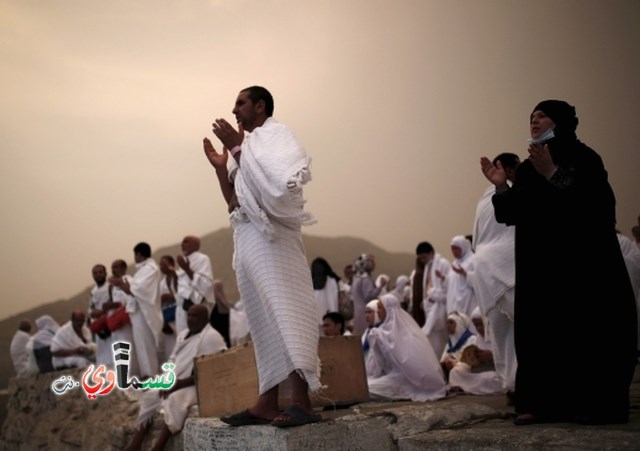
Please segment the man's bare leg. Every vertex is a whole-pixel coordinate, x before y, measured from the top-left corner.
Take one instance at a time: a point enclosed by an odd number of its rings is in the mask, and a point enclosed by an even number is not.
[[[308,391],[308,383],[295,371],[288,376],[288,380],[291,388],[292,395],[291,397],[292,405],[299,405],[304,410],[309,413],[313,413],[313,411]],[[285,413],[278,413],[274,419],[277,421],[285,421],[291,418]]]
[[[149,423],[136,429],[134,436],[129,444],[125,447],[123,451],[136,451],[140,450],[144,439],[147,433],[152,426],[152,422]]]
[[[172,434],[171,433],[166,424],[164,424],[156,441],[152,449],[152,451],[161,451],[163,450]]]
[[[248,409],[251,414],[256,417],[271,420],[279,414],[278,399],[278,387],[277,385],[258,397],[256,404]]]

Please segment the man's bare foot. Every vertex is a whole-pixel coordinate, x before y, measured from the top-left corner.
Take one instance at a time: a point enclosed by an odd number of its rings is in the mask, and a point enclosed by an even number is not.
[[[299,404],[293,404],[284,408],[283,412],[274,418],[271,424],[277,427],[285,427],[298,426],[322,421],[322,417],[320,414],[316,414],[313,410],[306,408]]]

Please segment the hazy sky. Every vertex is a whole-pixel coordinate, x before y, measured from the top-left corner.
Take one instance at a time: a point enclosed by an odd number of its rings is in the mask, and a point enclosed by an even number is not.
[[[2,253],[0,318],[61,298],[71,297],[90,284],[93,263],[132,258],[132,246],[143,240],[155,248],[179,242],[185,234],[202,235],[229,225],[213,171],[202,154],[202,137],[212,136],[210,123],[219,116],[233,121],[231,110],[238,90],[253,84],[264,85],[275,95],[275,117],[292,128],[313,158],[313,180],[306,188],[307,205],[320,222],[303,231],[310,235],[363,237],[390,251],[413,252],[418,241],[429,240],[448,259],[450,238],[471,232],[476,203],[487,184],[479,169],[479,158],[510,150],[526,157],[529,113],[539,100],[558,97],[575,105],[580,119],[578,136],[602,155],[618,200],[618,224],[627,236],[640,213],[640,126],[640,3],[636,0],[480,0],[332,0],[309,2],[294,0],[114,0],[106,2],[79,0],[0,0],[0,190]]]

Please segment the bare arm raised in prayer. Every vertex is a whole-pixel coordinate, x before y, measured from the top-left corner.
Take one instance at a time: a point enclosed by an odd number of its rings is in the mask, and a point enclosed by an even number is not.
[[[235,193],[233,184],[229,180],[227,167],[228,155],[228,149],[224,147],[221,153],[217,152],[208,138],[203,138],[203,146],[205,154],[211,165],[215,168],[220,187],[224,198],[229,206],[235,198]]]
[[[487,157],[482,157],[480,161],[481,169],[486,178],[493,184],[496,186],[496,191],[499,192],[506,191],[508,188],[506,174],[499,160],[495,166]]]

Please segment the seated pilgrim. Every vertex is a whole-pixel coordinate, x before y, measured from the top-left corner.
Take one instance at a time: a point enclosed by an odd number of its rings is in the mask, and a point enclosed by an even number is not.
[[[346,328],[345,321],[344,317],[338,312],[327,312],[323,317],[322,321],[322,325],[324,336],[330,337],[346,335],[345,336],[353,335]]]
[[[460,359],[463,351],[467,346],[475,345],[477,339],[471,330],[471,321],[469,317],[463,313],[454,311],[447,316],[446,326],[448,334],[448,341],[440,360],[443,370],[447,376],[450,371]]]
[[[379,315],[382,322],[379,327],[371,329],[367,338],[370,347],[367,365],[368,386],[372,398],[382,399],[422,401],[436,400],[444,397],[446,393],[444,376],[436,355],[427,338],[415,321],[401,306],[402,299],[393,292],[381,297]]]
[[[475,395],[482,395],[504,393],[503,382],[495,370],[491,345],[485,337],[485,328],[483,319],[478,307],[472,313],[471,318],[473,325],[477,331],[476,338],[476,343],[465,347],[461,354],[460,359],[451,370],[449,374],[449,378],[450,392],[462,392]]]
[[[144,440],[153,423],[154,416],[161,410],[164,414],[164,425],[154,445],[153,450],[163,450],[170,437],[181,430],[187,417],[189,408],[197,403],[197,394],[194,375],[194,359],[201,356],[214,354],[227,348],[224,338],[209,323],[209,313],[205,304],[195,304],[190,307],[187,313],[187,328],[178,334],[173,352],[169,359],[174,365],[175,384],[167,390],[150,390],[145,392],[141,398],[135,434],[125,450],[140,450]]]
[[[86,325],[86,317],[84,311],[80,310],[74,310],[71,315],[71,319],[57,330],[51,341],[52,366],[57,370],[69,368],[86,368],[95,362],[95,356],[96,346],[91,337],[91,332]]]
[[[495,369],[493,357],[492,343],[486,333],[485,320],[480,311],[479,307],[476,307],[471,314],[472,329],[470,328],[477,338],[475,343],[480,353],[480,360],[485,363],[484,370],[491,370]]]
[[[368,335],[373,328],[379,327],[381,320],[379,315],[379,311],[382,304],[377,298],[369,302],[368,302],[365,308],[365,319],[367,327],[361,337],[363,350],[363,356],[365,364],[365,368],[369,365],[370,357],[369,355],[370,347],[368,339]]]
[[[55,371],[52,362],[51,345],[53,337],[61,326],[49,315],[42,315],[35,320],[36,325],[38,330],[31,338],[27,345],[27,349],[31,351],[29,357],[29,362],[30,374],[45,373]]]
[[[31,338],[30,332],[31,330],[31,321],[24,319],[19,322],[18,328],[11,340],[10,347],[10,354],[14,368],[17,377],[23,378],[29,375],[29,354],[27,349],[27,345]]]

